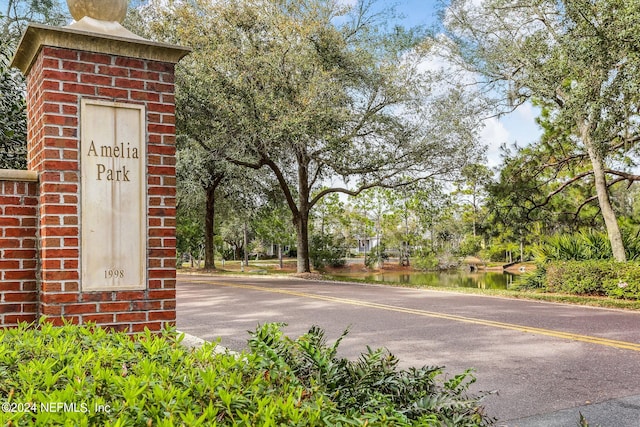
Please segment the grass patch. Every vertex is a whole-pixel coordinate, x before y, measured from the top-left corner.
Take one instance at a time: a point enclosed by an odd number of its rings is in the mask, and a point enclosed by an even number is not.
[[[623,300],[605,297],[591,296],[583,296],[561,293],[555,293],[543,292],[539,290],[514,290],[486,289],[455,287],[437,287],[395,282],[385,282],[372,280],[333,276],[325,276],[326,280],[344,282],[372,284],[384,286],[424,289],[443,292],[443,291],[467,294],[495,296],[510,298],[581,305],[595,307],[610,308],[632,310],[640,310],[640,301],[636,300]]]

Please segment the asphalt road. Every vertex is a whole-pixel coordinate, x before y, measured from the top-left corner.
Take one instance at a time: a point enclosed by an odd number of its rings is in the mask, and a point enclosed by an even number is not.
[[[487,412],[499,419],[499,426],[522,427],[577,426],[579,411],[586,416],[591,426],[640,427],[640,313],[444,292],[382,286],[312,281],[298,279],[280,278],[179,275],[177,290],[177,325],[179,330],[206,340],[222,339],[220,344],[234,350],[246,349],[247,332],[266,322],[284,322],[289,325],[284,329],[289,336],[296,337],[304,333],[313,325],[320,325],[331,339],[335,339],[349,326],[351,331],[340,347],[342,356],[355,358],[369,346],[387,348],[400,359],[401,366],[443,365],[450,376],[473,366],[477,380],[473,391],[498,391],[484,401]]]

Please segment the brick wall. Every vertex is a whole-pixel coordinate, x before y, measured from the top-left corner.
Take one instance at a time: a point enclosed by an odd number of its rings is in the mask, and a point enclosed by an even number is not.
[[[15,326],[20,322],[32,322],[36,320],[37,313],[36,302],[36,279],[37,269],[36,256],[37,234],[37,182],[9,180],[5,177],[0,177],[0,326],[5,327]],[[7,175],[11,171],[2,171]]]
[[[138,331],[146,327],[157,331],[167,324],[175,324],[175,167],[174,64],[168,63],[44,46],[37,56],[27,77],[28,119],[28,167],[40,175],[39,197],[40,257],[42,268],[40,283],[40,312],[56,322],[62,317],[77,323],[93,322],[120,330]],[[146,291],[132,291],[82,292],[80,280],[80,224],[79,115],[81,98],[140,104],[147,108],[147,145],[148,281]]]

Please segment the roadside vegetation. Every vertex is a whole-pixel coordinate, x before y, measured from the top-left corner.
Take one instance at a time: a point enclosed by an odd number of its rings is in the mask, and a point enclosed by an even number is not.
[[[216,353],[212,343],[206,343],[199,349],[186,349],[175,331],[166,329],[161,336],[147,332],[132,337],[121,333],[110,333],[100,328],[67,324],[57,328],[45,321],[34,327],[23,324],[19,328],[0,331],[0,395],[3,399],[0,424],[15,426],[50,425],[96,426],[249,426],[286,425],[309,426],[319,425],[424,426],[488,426],[494,421],[482,411],[480,395],[471,394],[468,388],[475,380],[470,370],[454,376],[445,375],[442,367],[425,367],[406,370],[397,369],[397,358],[383,350],[367,350],[356,362],[340,358],[336,355],[342,336],[333,344],[327,344],[323,331],[316,327],[295,340],[284,336],[278,324],[267,324],[256,329],[249,337],[249,350],[240,354]]]

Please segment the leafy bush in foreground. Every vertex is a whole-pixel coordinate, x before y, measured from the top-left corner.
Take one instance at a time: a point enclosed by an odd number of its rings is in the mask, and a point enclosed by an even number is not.
[[[476,381],[468,370],[444,382],[437,380],[442,373],[442,367],[426,367],[397,370],[398,359],[383,349],[374,350],[370,348],[356,361],[336,357],[338,347],[346,332],[331,346],[327,345],[323,331],[315,326],[308,333],[293,341],[283,335],[278,324],[267,324],[254,333],[248,343],[252,351],[263,356],[261,360],[267,364],[262,369],[291,371],[298,382],[314,395],[320,393],[328,400],[334,403],[338,411],[353,420],[366,420],[369,424],[381,425],[470,426],[489,425],[494,421],[483,415],[482,408],[478,405],[480,397],[467,394],[468,386]]]
[[[165,331],[161,337],[148,332],[132,337],[118,333],[108,333],[99,328],[69,325],[54,327],[45,322],[35,327],[21,326],[15,329],[0,330],[0,399],[3,406],[0,416],[1,425],[21,426],[42,425],[78,426],[180,426],[353,425],[442,425],[471,426],[488,425],[492,422],[479,411],[477,397],[465,395],[472,378],[467,371],[441,384],[435,379],[441,372],[439,368],[397,371],[395,357],[381,351],[369,351],[356,362],[335,358],[338,341],[331,348],[325,345],[322,331],[316,328],[296,341],[283,337],[278,326],[270,324],[257,329],[250,340],[251,351],[238,356],[213,353],[214,344],[207,344],[194,351],[182,346],[174,331]]]

